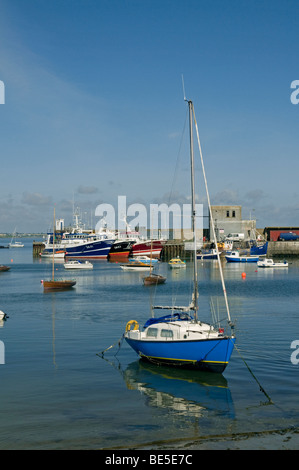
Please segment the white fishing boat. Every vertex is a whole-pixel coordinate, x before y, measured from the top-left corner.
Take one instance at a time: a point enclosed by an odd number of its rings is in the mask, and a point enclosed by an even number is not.
[[[64,263],[64,268],[67,269],[93,269],[93,264],[88,261],[83,262],[76,260],[71,260]]]
[[[262,259],[264,260],[260,260],[257,262],[257,266],[261,268],[288,268],[288,264],[286,261],[282,262],[274,262],[273,259]]]
[[[220,322],[215,325],[202,322],[198,316],[199,305],[198,290],[196,245],[196,217],[194,171],[193,136],[193,121],[196,129],[204,179],[205,183],[214,241],[216,240],[215,232],[202,155],[194,109],[192,101],[188,101],[190,132],[191,187],[192,213],[192,228],[194,245],[193,260],[193,292],[190,304],[186,306],[152,306],[152,312],[159,309],[170,310],[170,314],[157,318],[153,315],[141,328],[136,320],[131,320],[127,323],[124,338],[136,353],[144,360],[159,365],[163,364],[176,367],[183,367],[216,372],[223,372],[227,365],[234,347],[235,340],[234,333],[234,326],[231,320],[220,259],[217,249],[217,257],[227,313],[228,332],[226,334],[224,328],[220,327]]]

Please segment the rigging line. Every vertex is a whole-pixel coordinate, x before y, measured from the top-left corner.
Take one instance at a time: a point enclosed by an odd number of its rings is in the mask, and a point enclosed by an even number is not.
[[[262,391],[267,398],[268,398],[269,402],[269,404],[274,404],[274,403],[270,397],[266,392],[265,390],[260,383],[253,373],[252,371],[245,360],[241,354],[239,350],[235,344],[235,348],[246,366],[248,370],[252,376],[259,386],[261,393]]]
[[[204,165],[200,140],[198,128],[196,119],[195,114],[194,105],[193,107],[193,114],[195,127],[196,131],[199,150],[200,155],[203,174],[205,185],[207,197],[211,223],[212,229],[213,237],[215,244],[216,249],[219,268],[220,275],[221,279],[223,292],[227,311],[228,321],[231,327],[234,327],[231,321],[230,312],[227,296],[226,290],[220,258],[217,242],[215,231],[214,221],[212,215],[210,199]]]

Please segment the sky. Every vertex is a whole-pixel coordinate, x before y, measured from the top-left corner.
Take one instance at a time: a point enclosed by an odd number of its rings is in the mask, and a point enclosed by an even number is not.
[[[126,196],[127,204],[187,203],[190,199],[189,153],[186,125],[187,108],[182,85],[183,74],[186,95],[194,104],[212,205],[241,205],[243,219],[257,218],[257,227],[276,226],[299,226],[299,104],[291,100],[291,83],[299,79],[299,0],[84,0],[0,0],[0,80],[4,87],[0,113],[1,182],[0,189],[0,232],[46,232],[52,224],[54,206],[57,216],[70,223],[74,207],[80,207],[83,222],[93,226],[97,223],[96,208],[101,204],[110,204],[117,209],[118,196]],[[197,202],[206,202],[199,170],[196,175]]]

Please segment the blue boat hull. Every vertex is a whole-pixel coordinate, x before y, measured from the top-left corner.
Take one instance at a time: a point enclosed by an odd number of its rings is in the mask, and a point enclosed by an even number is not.
[[[187,368],[220,373],[224,371],[228,363],[234,347],[235,338],[221,337],[214,339],[183,341],[145,341],[132,339],[125,337],[127,342],[136,352],[142,359],[156,364]]]
[[[257,256],[265,255],[267,254],[268,242],[267,242],[263,245],[259,246],[255,246],[255,245],[251,247],[250,251],[250,255],[259,255]]]
[[[110,240],[102,240],[90,242],[90,243],[72,247],[68,247],[66,251],[66,257],[80,259],[96,259],[107,258],[112,245],[114,242],[114,240]]]
[[[227,263],[228,262],[236,262],[240,263],[249,262],[258,262],[259,258],[258,256],[256,257],[242,257],[238,258],[236,257],[232,257],[226,256]]]

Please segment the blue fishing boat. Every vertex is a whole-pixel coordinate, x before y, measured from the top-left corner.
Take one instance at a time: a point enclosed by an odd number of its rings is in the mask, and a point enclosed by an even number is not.
[[[105,227],[96,232],[84,229],[79,218],[78,209],[74,214],[74,225],[70,231],[60,231],[54,236],[52,232],[48,233],[47,239],[44,250],[41,254],[42,257],[45,257],[52,253],[53,249],[53,239],[54,243],[55,252],[58,256],[76,259],[107,259],[112,246],[115,243],[116,236]]]
[[[96,259],[107,258],[109,254],[111,247],[115,240],[91,235],[92,236],[86,236],[76,243],[77,239],[73,237],[68,245],[65,245],[66,252],[65,256],[68,258],[85,259]]]
[[[251,246],[250,251],[250,255],[253,255],[264,256],[267,254],[268,242],[263,243],[265,244],[260,245],[254,244],[256,245]]]
[[[217,259],[217,251],[214,247],[213,249],[205,250],[203,250],[199,253],[197,253],[197,259],[202,260],[208,260],[213,259],[213,260]]]
[[[255,263],[259,261],[259,255],[243,255],[238,251],[233,251],[225,255],[227,262],[239,262],[237,263],[251,262],[249,263],[255,262]]]
[[[193,103],[188,101],[190,136],[191,183],[192,217],[192,229],[194,242],[193,263],[193,292],[191,301],[188,306],[152,306],[152,312],[159,309],[172,312],[155,319],[154,313],[141,329],[136,320],[131,320],[127,323],[124,338],[141,359],[156,364],[222,373],[229,362],[235,344],[234,326],[231,320],[222,270],[220,261],[219,268],[227,313],[227,332],[218,322],[217,326],[200,321],[198,317],[198,292],[196,238],[196,218],[194,170],[193,133],[193,122],[196,129],[203,173],[205,182],[209,209],[211,214],[211,206],[207,186],[197,126],[195,118]],[[211,219],[214,240],[216,240],[214,223]]]

